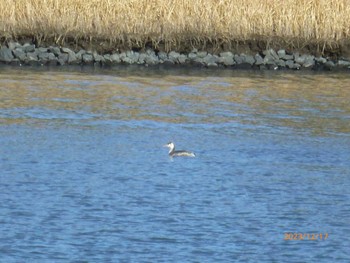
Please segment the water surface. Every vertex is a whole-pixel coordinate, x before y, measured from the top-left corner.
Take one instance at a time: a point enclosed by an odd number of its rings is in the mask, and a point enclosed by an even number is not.
[[[79,70],[67,71],[16,69],[1,68],[0,77],[0,252],[3,262],[289,262],[349,262],[350,232],[350,78],[348,74],[313,74],[309,73],[195,70],[190,72],[169,70],[159,71],[144,68],[94,71]],[[194,151],[197,158],[170,159],[162,145],[173,140],[177,147]],[[285,240],[285,233],[323,234],[323,240]]]

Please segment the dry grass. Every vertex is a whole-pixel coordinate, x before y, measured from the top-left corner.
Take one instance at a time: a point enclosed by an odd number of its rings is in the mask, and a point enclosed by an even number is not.
[[[292,45],[300,45],[310,43],[314,43],[331,45],[350,38],[350,0],[201,0],[15,0],[0,0],[0,37],[8,39],[26,36],[35,38],[43,41],[50,39],[59,44],[67,38],[77,40],[102,40],[117,44],[122,44],[130,47],[135,46],[141,47],[150,42],[156,47],[161,43],[165,45],[166,49],[177,47],[184,43],[193,46],[203,45],[203,43],[228,44],[238,41],[263,40],[268,42],[278,38]]]

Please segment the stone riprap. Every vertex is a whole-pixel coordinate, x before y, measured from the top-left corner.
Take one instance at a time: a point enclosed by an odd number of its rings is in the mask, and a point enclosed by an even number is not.
[[[350,59],[343,58],[335,61],[325,57],[317,57],[308,54],[290,53],[283,49],[277,50],[272,49],[266,50],[253,56],[245,54],[234,54],[229,51],[218,54],[211,54],[205,51],[199,51],[195,49],[188,54],[184,54],[173,51],[168,53],[164,52],[159,52],[149,49],[144,52],[131,51],[105,54],[99,54],[93,51],[81,50],[77,52],[65,47],[57,47],[53,46],[47,47],[37,47],[33,44],[29,43],[22,45],[16,42],[10,42],[6,45],[1,46],[0,51],[0,62],[4,64],[19,65],[80,65],[111,66],[121,64],[138,64],[148,66],[164,64],[165,65],[189,65],[213,68],[221,67],[225,68],[260,69],[292,69],[296,70],[301,69],[323,69],[327,70],[336,69],[350,69]]]

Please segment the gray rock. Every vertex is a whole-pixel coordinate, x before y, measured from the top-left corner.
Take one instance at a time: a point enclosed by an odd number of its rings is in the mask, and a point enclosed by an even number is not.
[[[57,47],[50,46],[48,49],[48,51],[52,53],[56,56],[58,57],[61,53],[60,49],[61,48]]]
[[[68,63],[69,54],[65,53],[61,53],[58,57],[58,62],[60,65],[64,65],[64,64]]]
[[[188,59],[191,61],[193,61],[197,58],[197,54],[193,52],[190,52],[188,55]]]
[[[197,52],[197,56],[200,58],[205,58],[208,54],[208,52],[204,51],[199,51],[201,52]]]
[[[144,59],[144,61],[146,65],[154,65],[159,64],[159,59],[156,55],[155,52],[147,52],[147,50],[145,55],[146,55]]]
[[[12,53],[11,49],[10,49],[6,47],[2,47],[0,50],[0,61],[3,62],[9,63],[10,62],[14,59],[14,57]]]
[[[126,53],[126,58],[122,59],[123,62],[130,64],[134,64],[138,62],[140,54],[138,53],[140,52],[128,51]]]
[[[234,60],[236,63],[237,64],[242,64],[244,62],[244,58],[239,55],[234,55]]]
[[[101,55],[100,55],[96,52],[93,53],[93,58],[95,62],[103,64],[105,61],[104,57]]]
[[[28,52],[26,55],[26,59],[29,61],[38,61],[38,54],[35,52]]]
[[[68,61],[67,59],[68,64],[72,65],[75,64],[79,64],[81,61],[81,59],[78,59],[77,55],[73,52],[72,53],[68,53]]]
[[[111,65],[112,63],[111,55],[109,54],[105,54],[104,56],[103,54],[104,60],[106,65]]]
[[[339,60],[337,64],[337,66],[341,67],[342,68],[349,68],[350,66],[350,61],[343,60]]]
[[[36,51],[35,50],[35,45],[33,44],[29,44],[27,43],[23,45],[24,51],[27,53]]]
[[[67,54],[71,53],[73,53],[75,52],[70,49],[65,47],[62,47],[61,50],[62,53],[69,53]]]
[[[255,60],[255,65],[259,66],[264,64],[264,59],[259,55],[261,54],[257,54],[254,56]]]
[[[270,59],[271,61],[271,57],[276,63],[279,59],[279,56],[278,55],[274,49],[271,49],[263,51],[263,55],[264,54],[266,58],[267,55]]]
[[[115,53],[113,53],[110,57],[111,59],[113,64],[117,64],[121,62],[121,60],[119,54]]]
[[[263,58],[264,64],[269,65],[276,65],[276,62],[280,60],[278,59],[277,61],[271,54],[267,54],[266,56],[265,54],[264,60]]]
[[[334,68],[335,67],[335,63],[334,62],[329,60],[330,61],[328,61],[324,64],[325,68],[330,70]]]
[[[217,66],[216,62],[217,63],[218,62],[217,57],[214,56],[210,54],[206,54],[208,55],[203,58],[203,62],[208,66]]]
[[[327,59],[323,57],[317,57],[319,58],[315,58],[315,61],[321,64],[325,64],[327,61]]]
[[[22,48],[15,48],[17,49],[13,50],[13,53],[15,57],[19,59],[19,60],[23,62],[24,60],[25,62],[26,57],[26,53],[24,52]]]
[[[82,61],[84,53],[85,55],[86,53],[87,52],[83,49],[81,50],[80,50],[75,54],[76,58],[78,61]]]
[[[306,56],[304,55],[299,55],[299,53],[295,53],[294,56],[294,61],[299,64],[302,65],[304,64],[306,60]]]
[[[286,55],[286,51],[283,49],[277,51],[278,56],[280,59],[284,59]]]
[[[277,66],[282,68],[286,67],[286,63],[283,59],[279,59],[277,62]]]
[[[161,52],[158,53],[158,56],[160,60],[164,61],[169,58],[168,57],[167,53],[161,51]]]
[[[222,57],[232,57],[233,59],[233,55],[234,56],[232,52],[228,51],[229,52],[222,52],[219,54],[221,58]]]
[[[283,49],[282,49],[277,52],[277,53],[280,59],[287,60],[292,60],[294,59],[294,55],[287,54],[285,50]]]
[[[223,56],[225,57],[220,57],[218,61],[218,63],[223,64],[225,66],[231,66],[235,64],[235,62],[233,58],[233,55],[232,57],[230,56]]]
[[[15,48],[20,48],[23,46],[17,42],[10,41],[7,46],[9,46],[7,47],[11,50],[17,49]]]
[[[301,65],[297,63],[296,63],[292,60],[287,60],[285,63],[287,68],[294,69],[300,69]]]
[[[145,64],[146,62],[145,61],[146,57],[147,57],[149,56],[145,53],[140,53],[139,56],[138,62],[136,63],[141,64]]]
[[[245,55],[244,58],[244,62],[250,64],[251,66],[254,65],[255,61],[254,57],[250,55]]]
[[[88,53],[84,54],[83,53],[82,60],[85,64],[92,64],[94,62],[93,55],[91,54],[86,54]],[[68,61],[68,58],[67,59]]]
[[[38,54],[38,58],[41,63],[46,64],[50,63],[51,64],[56,64],[57,60],[55,55],[52,53],[44,52],[42,52]]]
[[[35,50],[39,53],[41,53],[48,52],[48,48],[42,47],[40,47]]]
[[[186,64],[186,63],[188,59],[189,58],[185,55],[183,54],[180,54],[179,58],[178,56],[178,60],[179,64]]]
[[[288,60],[285,62],[285,66],[288,68],[293,69],[294,67],[294,61],[292,60]]]
[[[175,62],[173,63],[177,63],[178,62],[178,58],[180,55],[180,53],[173,51],[172,51],[168,54],[168,58],[169,60]]]

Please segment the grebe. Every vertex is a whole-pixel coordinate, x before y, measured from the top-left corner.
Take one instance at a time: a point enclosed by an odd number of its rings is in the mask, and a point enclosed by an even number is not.
[[[164,147],[168,147],[169,149],[169,156],[171,157],[182,156],[191,157],[195,157],[195,154],[192,152],[186,151],[180,150],[182,151],[175,151],[175,146],[173,142],[169,142],[168,144],[164,145]]]

